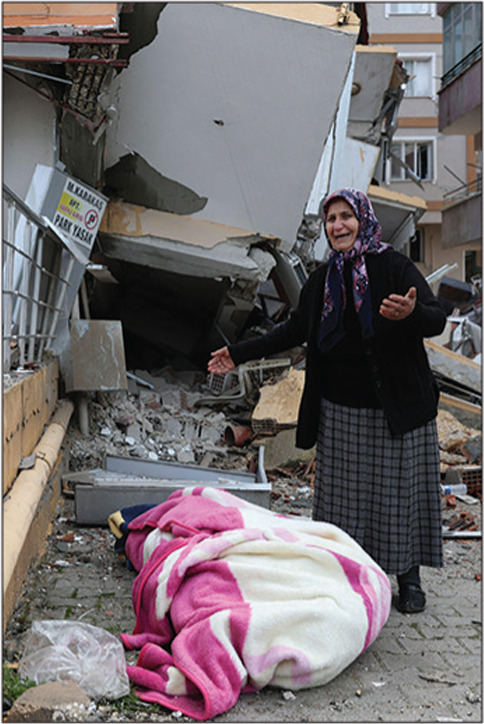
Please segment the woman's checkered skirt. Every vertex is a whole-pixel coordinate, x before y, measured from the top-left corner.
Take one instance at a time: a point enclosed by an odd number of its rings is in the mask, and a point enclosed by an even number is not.
[[[352,536],[388,574],[402,574],[415,565],[443,567],[442,527],[440,491],[440,464],[436,420],[432,421],[421,427],[397,437],[391,435],[382,410],[350,408],[322,400],[318,435],[313,512],[313,519],[335,524]]]

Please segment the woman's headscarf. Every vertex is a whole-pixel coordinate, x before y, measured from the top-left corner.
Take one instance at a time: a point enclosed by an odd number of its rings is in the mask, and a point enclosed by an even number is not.
[[[360,322],[363,338],[368,340],[373,334],[373,320],[368,276],[365,261],[366,254],[379,254],[390,246],[381,241],[382,232],[380,224],[374,213],[370,200],[363,192],[348,187],[331,193],[323,202],[323,224],[326,234],[326,219],[330,204],[337,199],[343,199],[351,206],[359,223],[356,241],[351,250],[339,252],[331,248],[325,284],[319,343],[321,350],[325,352],[332,348],[344,335],[343,320],[343,312],[346,305],[346,293],[343,273],[344,261],[350,258],[353,262],[352,267],[353,294],[355,306]]]

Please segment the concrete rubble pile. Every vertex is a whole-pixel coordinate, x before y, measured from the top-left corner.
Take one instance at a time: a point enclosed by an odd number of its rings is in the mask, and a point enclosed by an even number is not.
[[[221,394],[220,401],[208,394],[208,379],[202,371],[176,371],[169,366],[154,375],[141,370],[131,375],[128,391],[93,393],[89,405],[93,434],[86,438],[73,433],[70,454],[70,469],[76,471],[99,465],[104,454],[115,454],[156,461],[166,461],[228,469],[248,469],[262,444],[265,448],[264,463],[270,482],[279,484],[299,482],[298,491],[309,515],[314,480],[315,450],[300,450],[294,445],[297,411],[302,390],[304,371],[291,366],[264,382],[255,394],[234,397],[232,402]],[[451,412],[441,407],[437,416],[442,483],[455,482],[455,472],[463,479],[471,475],[473,485],[469,492],[481,496],[481,457],[482,437],[480,429],[462,422]],[[273,491],[273,502],[286,494]],[[243,430],[244,435],[234,435],[234,430]]]
[[[208,392],[201,372],[176,372],[170,368],[165,368],[156,376],[140,370],[135,376],[145,385],[130,379],[130,390],[106,393],[100,391],[92,395],[89,401],[89,410],[92,432],[89,437],[73,436],[70,450],[71,470],[77,470],[100,464],[103,454],[120,454],[152,460],[164,460],[182,463],[217,466],[217,458],[224,457],[223,467],[237,467],[246,464],[243,453],[237,449],[225,450],[224,441],[225,431],[230,421],[229,417],[230,411],[224,405],[224,412],[216,411],[212,407],[195,405]]]
[[[219,402],[209,386],[210,378],[200,371],[176,371],[170,366],[152,374],[141,369],[129,374],[129,391],[90,393],[89,400],[90,434],[84,437],[74,423],[70,433],[69,474],[65,476],[64,492],[68,495],[76,488],[72,481],[77,471],[97,471],[107,456],[120,455],[132,459],[151,461],[165,461],[210,468],[255,472],[260,453],[260,447],[264,446],[264,466],[270,486],[271,508],[278,512],[287,512],[287,505],[295,515],[311,516],[314,475],[314,450],[304,451],[295,447],[295,414],[290,414],[290,408],[297,409],[302,388],[300,384],[290,385],[293,379],[300,381],[303,372],[292,367],[281,374],[276,361],[273,372],[270,367],[259,390],[254,386],[228,400],[222,393]],[[291,424],[280,424],[274,419],[264,418],[267,412],[274,413],[272,406],[264,407],[267,392],[272,391],[277,396],[277,389],[284,391],[282,408],[291,419]],[[252,424],[254,411],[262,416],[258,424]]]
[[[443,473],[449,465],[473,463],[480,460],[482,439],[481,431],[471,426],[462,424],[453,414],[446,410],[441,409],[438,414],[437,421],[439,440],[441,467]]]

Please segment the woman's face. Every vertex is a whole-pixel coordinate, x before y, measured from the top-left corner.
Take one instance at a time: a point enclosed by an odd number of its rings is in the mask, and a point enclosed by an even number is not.
[[[359,223],[351,206],[344,199],[337,199],[329,205],[327,213],[325,225],[327,235],[330,243],[333,249],[340,252],[348,251],[352,249],[355,243],[358,233]]]

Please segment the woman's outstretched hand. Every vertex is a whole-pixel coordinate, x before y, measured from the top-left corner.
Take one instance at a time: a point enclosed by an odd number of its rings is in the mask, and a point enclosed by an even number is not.
[[[414,311],[417,298],[417,292],[416,287],[411,287],[405,296],[394,294],[390,294],[388,298],[383,299],[380,309],[380,314],[387,319],[394,321],[399,321],[406,318]]]
[[[226,346],[211,353],[211,357],[212,357],[208,363],[208,371],[213,374],[224,374],[233,370],[236,366],[231,357],[227,346]]]

